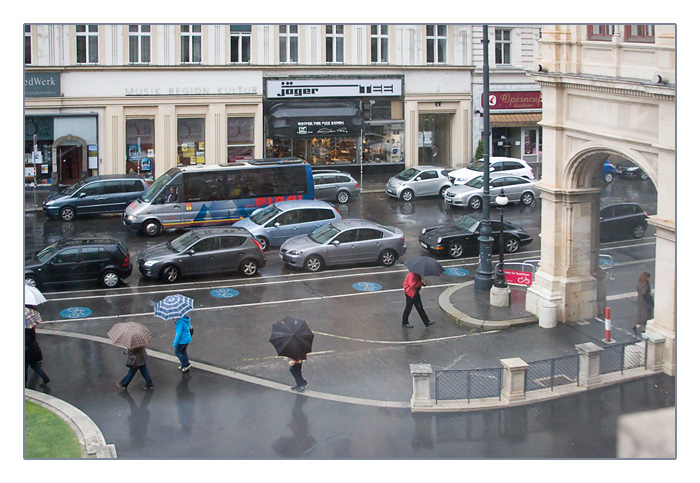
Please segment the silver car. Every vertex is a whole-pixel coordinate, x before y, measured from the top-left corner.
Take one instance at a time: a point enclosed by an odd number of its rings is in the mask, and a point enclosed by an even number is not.
[[[523,160],[515,158],[503,157],[489,157],[489,171],[494,174],[506,175],[510,175],[534,179],[534,172],[531,166]],[[453,185],[461,185],[478,176],[483,176],[484,160],[482,158],[463,168],[451,171],[448,174],[449,179]]]
[[[407,250],[403,232],[396,228],[382,225],[370,221],[355,219],[353,220],[343,220],[331,223],[316,230],[308,235],[291,238],[284,243],[280,249],[280,256],[283,262],[291,267],[304,269],[311,272],[318,272],[326,266],[365,263],[378,263],[384,266],[392,266]]]
[[[344,204],[359,196],[360,190],[358,182],[348,173],[335,170],[321,170],[313,172],[313,179],[316,199],[334,201]]]
[[[445,190],[451,186],[451,183],[447,176],[448,172],[442,168],[434,166],[415,166],[407,169],[389,179],[385,188],[385,192],[390,196],[398,198],[404,201],[411,201],[414,197],[423,196],[433,196],[438,195],[442,197]]]
[[[519,202],[524,205],[528,206],[532,204],[536,198],[540,196],[540,192],[535,185],[535,181],[523,177],[511,176],[506,175],[494,178],[490,178],[490,198],[491,204],[495,204],[495,198],[503,191],[509,202]],[[483,176],[477,176],[463,185],[459,185],[449,188],[445,193],[443,198],[446,203],[452,206],[461,207],[467,207],[476,210],[481,209],[483,202]]]

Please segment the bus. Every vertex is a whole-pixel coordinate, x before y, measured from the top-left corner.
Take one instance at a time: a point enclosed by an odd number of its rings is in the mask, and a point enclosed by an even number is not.
[[[168,228],[189,228],[233,223],[238,220],[248,216],[257,209],[279,201],[315,199],[312,171],[308,163],[298,158],[267,158],[219,165],[191,165],[172,168],[162,175],[139,197],[127,207],[123,215],[123,223],[147,236],[156,236]]]

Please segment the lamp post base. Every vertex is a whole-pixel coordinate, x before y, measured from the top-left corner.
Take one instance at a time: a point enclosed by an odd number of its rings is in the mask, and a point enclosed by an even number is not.
[[[507,286],[503,288],[494,286],[490,290],[490,305],[498,307],[509,307],[511,302],[511,289]]]

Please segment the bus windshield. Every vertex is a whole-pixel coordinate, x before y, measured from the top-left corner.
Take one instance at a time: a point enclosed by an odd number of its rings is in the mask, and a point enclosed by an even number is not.
[[[138,198],[145,202],[151,202],[160,192],[175,176],[178,172],[177,168],[174,168],[157,178],[157,180]]]

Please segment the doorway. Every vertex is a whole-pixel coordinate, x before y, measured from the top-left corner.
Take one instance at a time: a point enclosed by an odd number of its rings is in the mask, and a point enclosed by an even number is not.
[[[83,150],[81,145],[62,145],[57,147],[58,172],[59,176],[58,181],[60,185],[71,185],[81,179],[82,175],[82,154]]]

